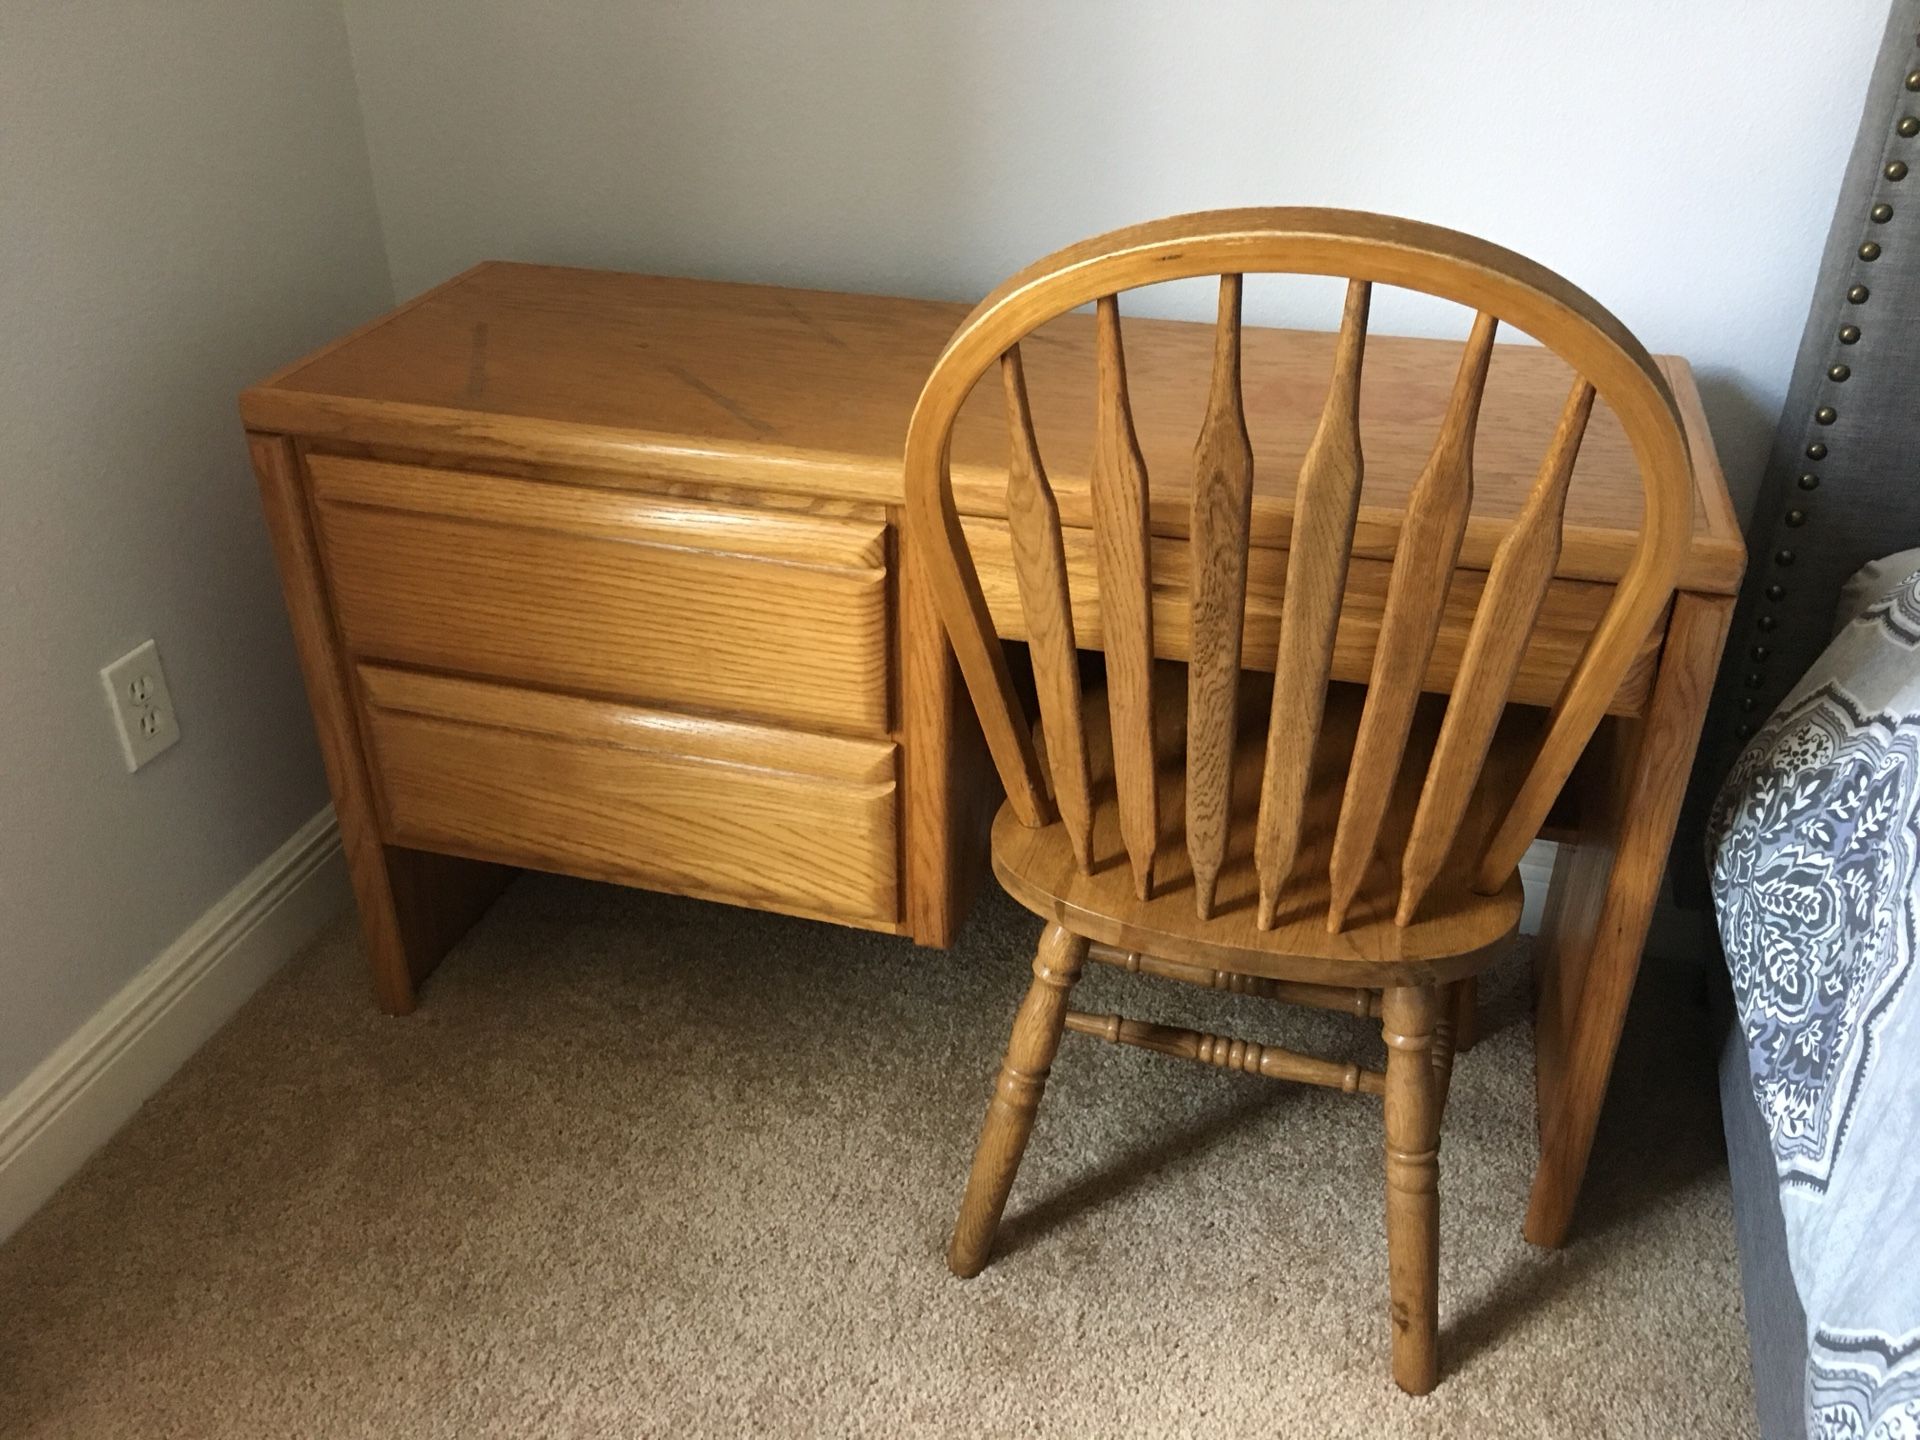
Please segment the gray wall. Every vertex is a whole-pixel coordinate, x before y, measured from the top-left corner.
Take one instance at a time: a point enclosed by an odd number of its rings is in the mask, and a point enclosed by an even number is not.
[[[0,1096],[327,800],[237,418],[235,395],[246,382],[391,303],[340,6],[327,0],[22,0],[0,15],[0,714]],[[137,775],[125,774],[95,671],[148,635],[158,637],[184,734],[180,744]]]
[[[1482,233],[1560,269],[1608,304],[1656,350],[1685,353],[1698,365],[1738,494],[1752,494],[1782,397],[1886,0],[1616,0],[1592,5],[1414,0],[1212,0],[1206,4],[1054,0],[634,3],[588,0],[558,8],[507,0],[345,0],[395,287],[409,294],[485,256],[538,259],[973,299],[1010,271],[1063,242],[1156,214],[1228,204],[1320,203],[1400,212]],[[1334,296],[1308,316],[1291,295],[1249,295],[1253,318],[1332,321]],[[1381,325],[1420,331],[1443,322],[1376,302]]]

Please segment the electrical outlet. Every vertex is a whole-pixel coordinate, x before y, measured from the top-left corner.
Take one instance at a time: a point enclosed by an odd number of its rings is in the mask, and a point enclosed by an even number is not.
[[[149,640],[100,671],[117,727],[123,756],[129,772],[136,771],[177,742],[181,735],[155,641]]]

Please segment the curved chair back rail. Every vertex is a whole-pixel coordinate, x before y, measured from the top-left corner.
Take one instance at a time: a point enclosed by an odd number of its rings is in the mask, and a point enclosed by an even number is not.
[[[1214,369],[1193,472],[1185,831],[1198,916],[1208,918],[1225,849],[1244,618],[1252,465],[1240,390],[1241,276],[1257,272],[1344,277],[1348,283],[1328,394],[1297,483],[1255,839],[1260,927],[1270,929],[1300,842],[1364,469],[1358,409],[1372,285],[1387,284],[1438,296],[1477,312],[1434,449],[1408,501],[1331,852],[1327,928],[1338,932],[1376,850],[1471,505],[1473,439],[1493,341],[1501,323],[1524,331],[1558,354],[1577,376],[1535,485],[1492,561],[1401,858],[1396,923],[1409,924],[1454,845],[1560,552],[1565,495],[1595,396],[1619,417],[1643,477],[1644,519],[1638,547],[1548,716],[1538,752],[1470,870],[1474,890],[1493,894],[1507,883],[1672,592],[1692,531],[1692,467],[1675,403],[1649,355],[1616,318],[1563,278],[1501,247],[1440,227],[1359,212],[1285,207],[1203,212],[1119,230],[1063,249],[1010,278],[969,314],[935,365],[911,420],[905,456],[910,542],[921,547],[939,605],[1014,813],[1029,827],[1063,822],[1082,870],[1092,865],[1090,788],[1077,656],[1059,515],[1028,408],[1019,342],[1048,321],[1089,303],[1096,305],[1097,430],[1090,484],[1119,827],[1138,895],[1151,893],[1160,829],[1152,731],[1154,648],[1147,475],[1131,422],[1118,294],[1149,283],[1219,275]],[[948,462],[953,425],[970,392],[999,364],[1011,437],[1007,507],[1052,781],[1048,786],[960,524]]]

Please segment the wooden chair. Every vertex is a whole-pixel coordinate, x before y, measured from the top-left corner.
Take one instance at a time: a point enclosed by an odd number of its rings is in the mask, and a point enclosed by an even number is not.
[[[1367,214],[1313,208],[1206,212],[1119,230],[1057,252],[1002,284],[963,322],[927,380],[906,439],[908,518],[1007,794],[991,836],[995,874],[1047,923],[995,1086],[948,1255],[954,1273],[983,1269],[1064,1029],[1238,1070],[1384,1097],[1393,1376],[1404,1390],[1424,1394],[1436,1382],[1438,1129],[1453,1058],[1454,1027],[1478,974],[1515,930],[1523,902],[1516,867],[1673,589],[1691,526],[1691,465],[1673,400],[1646,352],[1615,318],[1557,275],[1504,249],[1442,228]],[[1363,477],[1358,405],[1373,284],[1424,291],[1476,310],[1444,420],[1402,520],[1367,687],[1328,683]],[[1239,391],[1241,276],[1252,271],[1326,275],[1349,280],[1326,401],[1296,486],[1276,654],[1242,656],[1253,461]],[[1147,473],[1133,434],[1117,293],[1143,284],[1208,275],[1221,277],[1210,396],[1198,439],[1188,528],[1191,620],[1182,654],[1155,642]],[[1523,330],[1566,359],[1577,376],[1531,495],[1494,555],[1450,700],[1420,694],[1471,503],[1473,438],[1497,323]],[[1506,711],[1506,699],[1559,555],[1564,498],[1595,395],[1620,418],[1644,477],[1644,519],[1638,549],[1550,713]],[[1040,325],[1088,302],[1096,305],[1097,415],[1090,488],[1105,685],[1083,685],[1058,512],[1029,414],[1019,342]],[[1387,1051],[1384,1074],[1263,1045],[1068,1009],[1068,995],[1088,958],[1167,978],[1380,1018]],[[1012,435],[1006,502],[1040,712],[1037,733],[1020,704],[957,514],[947,456],[962,402],[997,361]]]

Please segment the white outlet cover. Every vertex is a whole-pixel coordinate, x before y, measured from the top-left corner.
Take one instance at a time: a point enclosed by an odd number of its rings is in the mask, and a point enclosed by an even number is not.
[[[116,726],[127,771],[136,771],[180,740],[179,726],[155,641],[150,639],[100,671]]]

